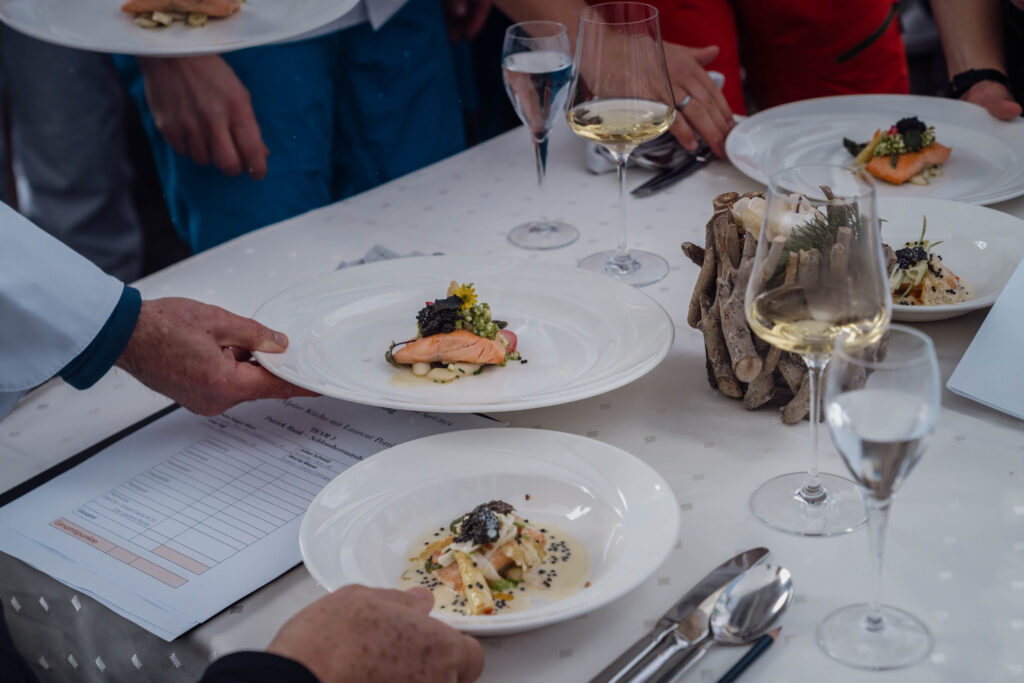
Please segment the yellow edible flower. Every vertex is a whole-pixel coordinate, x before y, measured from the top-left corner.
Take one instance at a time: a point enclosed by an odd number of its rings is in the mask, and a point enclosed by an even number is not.
[[[473,287],[473,283],[461,284],[455,289],[454,294],[462,300],[461,310],[466,310],[472,307],[477,301],[477,296]]]

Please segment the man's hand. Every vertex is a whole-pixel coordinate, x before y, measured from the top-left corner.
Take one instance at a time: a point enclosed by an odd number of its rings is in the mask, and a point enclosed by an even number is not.
[[[994,117],[1001,120],[1008,121],[1020,116],[1023,108],[1014,99],[1006,87],[999,83],[992,81],[980,81],[973,86],[962,96],[963,100],[982,106]]]
[[[667,43],[663,46],[674,95],[679,105],[689,95],[691,99],[675,120],[670,130],[685,147],[692,151],[698,147],[697,133],[719,157],[725,158],[724,140],[733,126],[732,112],[721,90],[713,83],[704,67],[717,57],[719,50],[717,46],[693,48]]]
[[[483,669],[483,653],[478,641],[461,634],[429,616],[433,601],[433,595],[423,587],[405,591],[372,589],[361,586],[346,586],[314,602],[298,613],[283,626],[268,648],[269,652],[284,656],[302,663],[323,683],[463,683],[476,680]]]
[[[139,62],[145,79],[145,94],[157,128],[177,154],[191,157],[196,163],[204,166],[212,163],[225,174],[236,177],[244,172],[258,181],[266,176],[269,150],[264,143],[251,103],[250,94],[227,63],[216,54],[189,58],[140,58]]]
[[[281,352],[288,346],[286,337],[250,319],[240,317],[220,308],[184,298],[162,298],[143,302],[135,329],[117,364],[150,388],[173,399],[191,411],[204,415],[218,414],[243,401],[261,398],[285,398],[317,395],[290,384],[249,361],[250,351]]]
[[[476,36],[485,24],[491,7],[491,0],[444,0],[444,10],[448,31],[449,39],[453,41],[468,40]]]

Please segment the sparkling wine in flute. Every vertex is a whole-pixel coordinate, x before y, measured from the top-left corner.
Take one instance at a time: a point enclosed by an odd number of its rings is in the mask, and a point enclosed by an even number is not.
[[[544,137],[551,129],[556,119],[564,112],[572,77],[572,61],[568,54],[555,51],[539,50],[513,53],[505,56],[503,63],[503,79],[507,93],[519,117],[535,136]]]
[[[932,430],[929,404],[921,397],[909,392],[887,389],[863,389],[841,394],[827,407],[826,418],[834,441],[853,478],[873,499],[888,500],[925,451],[925,438]]]
[[[675,110],[662,102],[632,98],[611,98],[587,101],[572,108],[568,116],[569,126],[577,135],[607,147],[610,151],[620,154],[630,151],[638,145],[658,137],[668,130],[674,120]]]
[[[852,309],[846,306],[844,300],[848,298],[846,288],[832,287],[827,284],[818,284],[809,289],[793,284],[766,291],[756,296],[749,308],[747,318],[752,330],[758,336],[781,349],[803,355],[808,354],[830,355],[839,334],[848,335],[850,347],[863,347],[877,342],[884,332],[889,320],[888,310],[882,302],[872,309],[867,302]]]

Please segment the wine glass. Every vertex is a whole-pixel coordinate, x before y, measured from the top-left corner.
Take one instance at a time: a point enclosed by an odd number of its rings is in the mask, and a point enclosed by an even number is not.
[[[927,439],[935,427],[940,407],[940,379],[934,346],[928,336],[908,327],[893,324],[880,347],[866,349],[856,342],[849,344],[845,338],[838,339],[828,373],[825,401],[826,424],[845,464],[862,491],[868,514],[868,532],[876,579],[873,601],[844,607],[827,616],[817,629],[817,640],[828,655],[853,667],[875,670],[899,668],[920,661],[930,653],[934,642],[926,626],[910,613],[880,603],[882,566],[886,528],[893,495],[924,453]]]
[[[538,186],[543,189],[546,166],[548,136],[555,120],[565,111],[572,74],[572,62],[567,31],[563,24],[550,21],[530,21],[514,24],[506,29],[502,53],[502,72],[506,91],[516,112],[530,134],[535,150]],[[580,234],[576,228],[564,222],[541,219],[515,226],[508,234],[508,239],[513,245],[527,249],[551,249],[565,246],[575,241]]]
[[[751,495],[750,510],[764,523],[778,530],[802,536],[826,536],[852,532],[866,521],[865,509],[854,484],[845,478],[818,472],[818,442],[822,377],[838,334],[849,334],[851,345],[872,345],[881,337],[891,317],[891,301],[884,270],[874,188],[867,176],[839,166],[805,165],[781,171],[770,178],[764,217],[748,282],[733,282],[733,288],[746,287],[745,306],[747,321],[755,334],[782,351],[799,355],[807,367],[806,376],[791,381],[795,395],[807,398],[811,425],[811,465],[808,472],[785,474],[764,483]],[[745,272],[741,265],[734,280]]]
[[[619,185],[618,217],[619,233],[617,249],[593,254],[579,263],[580,267],[604,273],[634,286],[644,286],[660,280],[668,273],[668,264],[662,257],[649,252],[629,249],[626,216],[626,171],[629,155],[639,144],[653,139],[666,132],[674,120],[675,106],[662,45],[657,9],[647,4],[614,2],[587,7],[581,11],[574,63],[575,72],[567,117],[570,128],[578,135],[605,148],[616,162]]]

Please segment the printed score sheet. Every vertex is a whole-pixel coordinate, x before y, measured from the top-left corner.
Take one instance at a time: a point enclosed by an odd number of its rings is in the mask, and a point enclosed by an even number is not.
[[[204,621],[299,563],[298,531],[305,509],[324,485],[353,464],[391,445],[444,431],[500,425],[477,415],[440,415],[384,409],[322,398],[245,403],[216,418],[205,418],[177,409],[0,509],[0,549],[78,590],[91,595],[118,613],[168,641]]]

